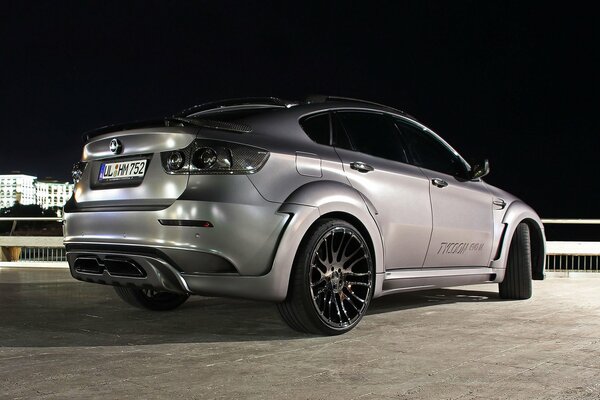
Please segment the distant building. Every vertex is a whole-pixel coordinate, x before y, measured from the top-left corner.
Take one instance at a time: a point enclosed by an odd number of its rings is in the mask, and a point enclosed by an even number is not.
[[[73,184],[66,182],[60,182],[56,180],[38,180],[36,183],[36,201],[38,205],[45,209],[55,207],[62,207],[73,194]]]
[[[17,201],[24,205],[29,205],[36,204],[36,178],[37,177],[23,174],[15,173],[16,174],[0,175],[0,208],[12,207]]]
[[[66,182],[61,182],[54,180],[39,180],[34,176],[18,173],[0,175],[0,208],[5,208],[13,206],[17,202],[24,205],[31,205],[36,204],[45,209],[55,207],[62,207],[71,196],[73,192],[73,184]]]

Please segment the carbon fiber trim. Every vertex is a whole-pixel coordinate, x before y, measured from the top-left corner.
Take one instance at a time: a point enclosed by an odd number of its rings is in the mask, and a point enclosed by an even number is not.
[[[169,170],[167,166],[167,160],[171,151],[161,153],[161,159],[163,168],[166,173],[174,175],[186,174],[213,175],[228,175],[251,174],[258,172],[264,165],[269,157],[269,152],[261,148],[224,141],[208,139],[196,139],[191,145],[183,149],[179,150],[184,156],[184,164],[181,169],[174,171]],[[216,163],[212,167],[204,169],[199,168],[193,164],[194,153],[204,148],[210,148],[215,150],[218,155],[227,155],[231,162],[230,167],[220,166]]]

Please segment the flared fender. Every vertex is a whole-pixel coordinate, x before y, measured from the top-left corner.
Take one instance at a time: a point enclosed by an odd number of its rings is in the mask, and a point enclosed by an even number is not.
[[[361,194],[350,186],[339,182],[331,181],[317,181],[306,184],[294,191],[279,208],[278,212],[290,214],[290,219],[283,234],[274,259],[273,270],[289,278],[296,252],[305,234],[318,219],[328,215],[346,220],[354,225],[361,224],[357,227],[363,235],[367,234],[366,240],[370,242],[377,274],[382,274],[384,270],[384,251],[382,239],[378,226],[369,211]],[[287,293],[287,281],[285,289]],[[279,290],[284,290],[283,286]]]
[[[499,257],[491,262],[491,266],[497,273],[497,281],[499,282],[503,280],[508,257],[508,253],[512,238],[517,227],[522,222],[527,223],[530,229],[532,248],[532,258],[533,278],[539,280],[544,278],[545,262],[545,239],[543,223],[535,211],[525,203],[517,200],[511,203],[503,218],[503,222],[506,227],[500,247]]]

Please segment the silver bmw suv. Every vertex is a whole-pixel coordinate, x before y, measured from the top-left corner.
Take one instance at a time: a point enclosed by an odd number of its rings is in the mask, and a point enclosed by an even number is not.
[[[284,320],[295,330],[332,335],[347,332],[359,323],[372,298],[394,293],[467,284],[499,283],[500,298],[525,300],[532,295],[532,279],[544,279],[545,241],[543,226],[537,214],[521,200],[481,180],[490,171],[487,160],[469,164],[439,136],[403,111],[366,101],[328,96],[315,96],[299,103],[273,98],[252,98],[228,100],[200,105],[161,120],[110,126],[86,134],[82,160],[74,165],[75,192],[65,207],[65,242],[71,274],[78,280],[115,286],[118,296],[131,305],[153,310],[174,310],[192,295],[227,296],[275,302]]]

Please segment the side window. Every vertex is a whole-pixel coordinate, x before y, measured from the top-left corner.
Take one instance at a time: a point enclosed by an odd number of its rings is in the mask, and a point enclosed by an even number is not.
[[[300,125],[308,136],[315,142],[319,144],[327,145],[331,145],[330,136],[330,118],[329,113],[325,113],[307,117],[300,121]]]
[[[350,150],[354,150],[351,144],[347,134],[336,115],[334,113],[332,117],[333,145],[336,147],[345,149]]]
[[[415,164],[417,166],[455,176],[460,176],[465,174],[466,168],[460,159],[445,145],[429,133],[419,128],[404,121],[397,119],[395,122],[405,142],[406,142]]]
[[[398,131],[391,120],[383,115],[375,113],[343,111],[335,113],[348,136],[353,148],[358,151],[374,156],[405,163],[407,162],[405,150]]]

